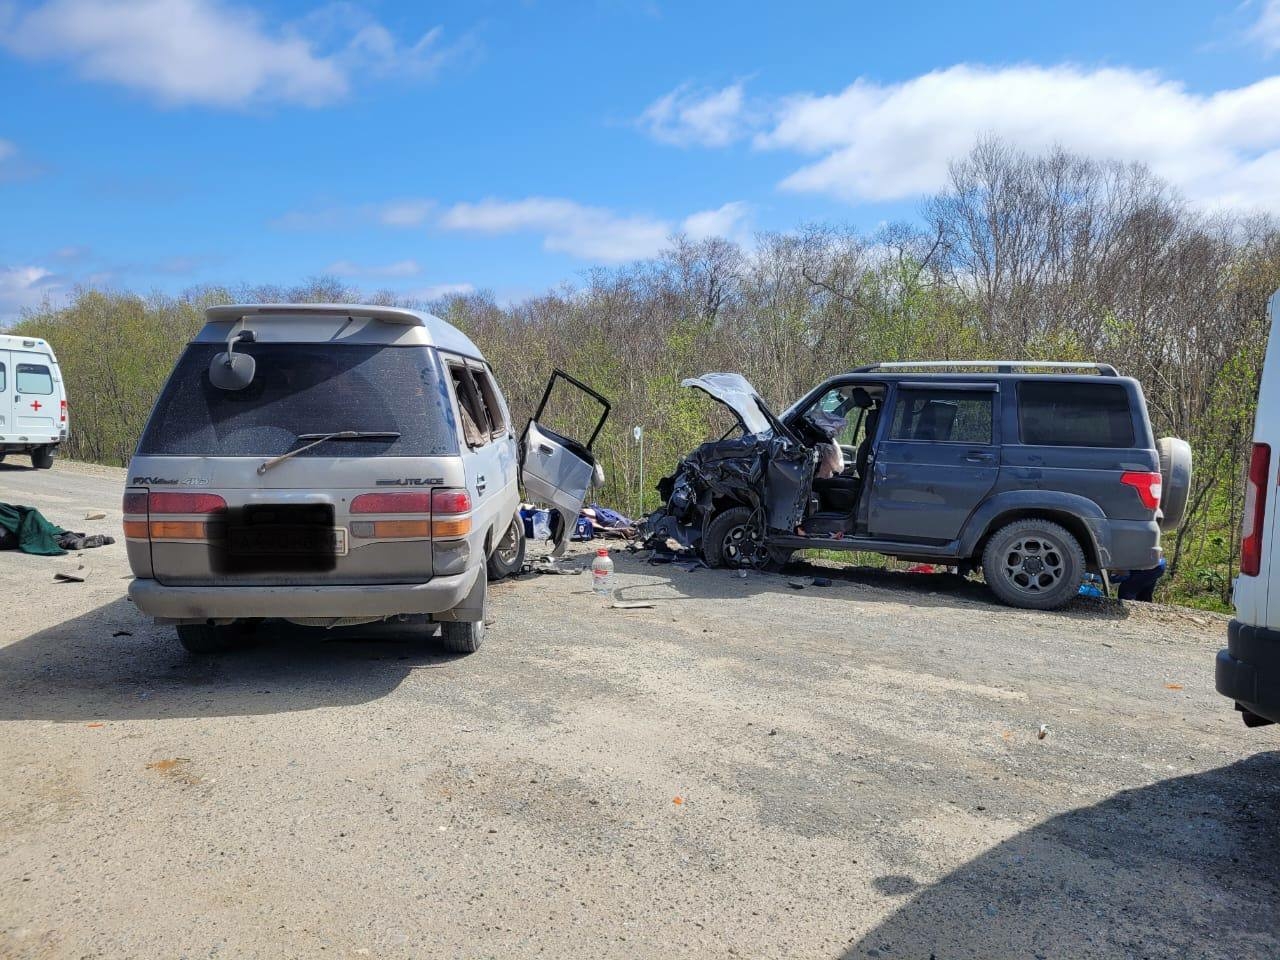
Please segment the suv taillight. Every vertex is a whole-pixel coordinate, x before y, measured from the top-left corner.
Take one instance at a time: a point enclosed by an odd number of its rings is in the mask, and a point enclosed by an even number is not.
[[[1159,507],[1162,493],[1162,478],[1159,472],[1143,472],[1131,471],[1124,473],[1121,477],[1121,482],[1135,489],[1145,507],[1154,510]]]
[[[1270,470],[1270,446],[1263,443],[1255,443],[1252,449],[1245,495],[1243,518],[1243,533],[1241,549],[1240,574],[1248,576],[1257,576],[1260,570],[1264,523],[1266,510],[1267,486]]]

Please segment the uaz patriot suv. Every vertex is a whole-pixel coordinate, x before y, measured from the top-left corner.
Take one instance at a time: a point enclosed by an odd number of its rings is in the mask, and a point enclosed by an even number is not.
[[[740,428],[691,452],[658,487],[666,505],[647,521],[651,541],[673,539],[700,552],[711,566],[754,566],[785,563],[796,550],[871,551],[907,560],[939,563],[969,570],[979,567],[998,598],[1016,607],[1054,609],[1075,596],[1086,571],[1110,572],[1153,569],[1161,559],[1160,530],[1175,528],[1184,513],[1190,482],[1190,449],[1181,439],[1154,440],[1141,387],[1107,365],[1012,361],[881,363],[826,380],[777,417],[738,374],[716,373],[683,381],[731,409]]]

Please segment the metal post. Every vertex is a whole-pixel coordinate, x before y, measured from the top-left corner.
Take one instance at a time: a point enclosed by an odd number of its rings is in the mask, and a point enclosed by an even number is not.
[[[633,430],[633,437],[639,446],[639,475],[637,512],[633,515],[633,519],[640,519],[643,513],[644,477],[644,448],[643,444],[644,432],[642,426],[636,425]]]

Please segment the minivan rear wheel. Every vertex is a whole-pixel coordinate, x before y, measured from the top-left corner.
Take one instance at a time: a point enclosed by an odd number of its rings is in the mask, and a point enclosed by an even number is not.
[[[519,572],[523,566],[526,548],[526,539],[523,519],[517,514],[508,528],[498,540],[487,560],[487,573],[490,580],[495,581],[503,579]]]
[[[198,655],[209,655],[227,652],[239,645],[243,639],[243,631],[236,625],[218,626],[201,623],[177,625],[176,630],[179,641],[188,652]]]
[[[1085,562],[1083,552],[1076,538],[1061,525],[1044,520],[1030,519],[1013,522],[1000,529],[992,536],[983,552],[982,563],[984,577],[997,598],[1008,605],[1026,609],[1049,610],[1061,607],[1077,595],[1084,574]]]

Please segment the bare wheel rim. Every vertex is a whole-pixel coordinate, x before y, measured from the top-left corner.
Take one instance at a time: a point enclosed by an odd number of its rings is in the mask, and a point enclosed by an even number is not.
[[[1037,534],[1022,536],[1004,550],[1001,567],[1006,581],[1018,591],[1031,596],[1038,596],[1050,592],[1062,582],[1066,574],[1066,553],[1062,546],[1052,538]]]
[[[507,566],[514,565],[519,553],[519,531],[516,524],[522,521],[516,520],[509,527],[497,545],[495,552],[502,563]]]
[[[736,567],[755,566],[759,564],[763,551],[759,538],[753,531],[747,522],[730,528],[727,532],[723,542],[722,553],[727,566]]]

